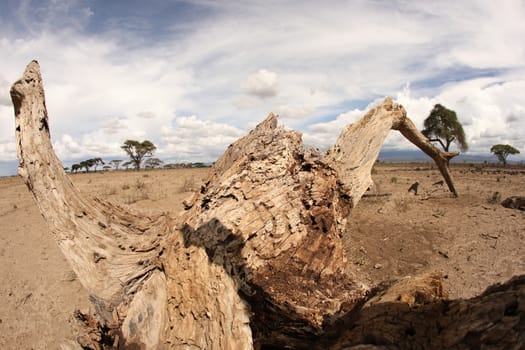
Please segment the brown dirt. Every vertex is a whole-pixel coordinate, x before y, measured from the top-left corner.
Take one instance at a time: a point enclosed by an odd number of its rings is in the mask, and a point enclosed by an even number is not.
[[[479,166],[455,165],[452,171],[460,197],[452,198],[446,188],[432,184],[442,179],[437,170],[429,164],[378,164],[373,175],[376,185],[351,213],[345,243],[350,270],[367,278],[371,286],[381,281],[440,269],[447,276],[446,286],[451,298],[469,297],[480,293],[490,284],[507,280],[513,275],[525,274],[525,212],[503,208],[498,202],[511,195],[525,195],[525,168],[483,168]],[[87,294],[62,256],[26,187],[18,177],[0,178],[0,299],[0,349],[61,349],[60,345],[76,339],[70,323],[74,309],[88,307]],[[191,195],[191,191],[199,187],[208,169],[155,170],[154,171],[75,174],[70,177],[84,194],[93,195],[141,209],[176,212],[182,209],[182,200]],[[407,191],[414,181],[420,182],[418,196]],[[495,191],[500,193],[500,200],[491,201]]]
[[[510,195],[525,195],[525,167],[509,169],[462,165],[454,165],[452,171],[459,197],[453,198],[446,186],[433,185],[442,179],[436,167],[429,164],[381,164],[375,167],[374,181],[375,185],[360,202],[350,216],[345,244],[350,267],[367,276],[371,286],[375,282],[434,271],[442,271],[445,276],[445,286],[451,298],[467,298],[478,294],[491,284],[508,280],[511,276],[525,273],[525,212],[501,207],[500,202]],[[419,182],[418,195],[407,191],[415,181]]]

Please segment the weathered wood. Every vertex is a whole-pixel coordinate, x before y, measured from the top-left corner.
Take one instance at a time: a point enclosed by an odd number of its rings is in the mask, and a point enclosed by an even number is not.
[[[95,311],[91,314],[77,313],[88,330],[78,338],[86,348],[203,349],[297,348],[340,348],[373,342],[383,330],[388,339],[374,344],[394,344],[407,325],[396,325],[388,314],[409,321],[416,319],[429,329],[428,316],[434,313],[434,307],[418,308],[422,304],[441,305],[444,296],[439,276],[403,280],[379,291],[371,291],[357,271],[350,271],[345,258],[341,238],[350,211],[370,184],[370,172],[389,129],[397,129],[437,161],[450,156],[435,149],[413,126],[402,107],[388,98],[357,123],[345,129],[335,145],[325,154],[303,148],[300,134],[277,126],[277,117],[272,114],[249,134],[231,145],[210,171],[204,185],[186,204],[186,211],[178,217],[138,213],[114,204],[81,196],[67,177],[51,146],[43,86],[38,63],[31,62],[20,80],[13,85],[11,93],[15,111],[20,174],[33,194],[59,245],[84,286],[90,291]],[[454,188],[445,163],[442,171],[452,192]],[[442,319],[451,324],[462,316],[446,316]],[[377,332],[365,327],[370,323],[377,324]],[[522,306],[514,308],[511,303],[510,309],[522,314]],[[480,310],[477,301],[472,301],[473,310]],[[477,330],[473,323],[463,328]],[[519,299],[525,293],[519,288]],[[511,300],[508,294],[501,300]]]
[[[248,135],[231,145],[211,170],[204,186],[195,196],[182,219],[186,244],[205,248],[211,262],[223,267],[235,280],[243,295],[249,302],[255,315],[252,319],[252,326],[256,331],[256,342],[266,343],[270,338],[275,344],[292,344],[296,338],[319,334],[326,319],[347,311],[366,294],[367,289],[358,278],[347,274],[341,236],[351,205],[350,198],[338,181],[336,172],[323,161],[321,155],[303,151],[300,134],[277,126],[277,116],[271,115]]]
[[[232,279],[221,268],[210,264],[203,248],[186,247],[181,232],[174,229],[173,219],[165,214],[155,215],[134,212],[113,204],[80,196],[64,172],[61,164],[52,149],[42,80],[38,63],[34,60],[27,67],[22,78],[13,84],[11,94],[15,110],[17,146],[20,164],[19,173],[33,194],[42,214],[49,224],[55,239],[85,288],[90,292],[101,328],[109,328],[108,337],[118,337],[121,345],[154,348],[163,343],[197,346],[212,349],[230,348],[235,349],[251,347],[252,338],[248,320],[248,310],[238,295]],[[174,332],[182,334],[171,337]]]
[[[391,286],[380,290],[360,308],[342,318],[329,332],[334,336],[321,339],[312,348],[339,350],[346,349],[447,349],[453,350],[474,349],[489,349],[493,350],[520,349],[525,348],[525,275],[514,278],[504,284],[491,286],[479,296],[469,299],[445,300],[438,274],[414,278],[405,278]]]
[[[404,108],[388,97],[378,106],[367,112],[364,117],[355,123],[347,126],[343,131],[334,145],[327,152],[327,157],[333,166],[338,172],[339,179],[344,183],[355,205],[364,193],[372,184],[371,174],[372,168],[378,157],[381,148],[390,130],[398,130],[410,141],[433,159],[437,165],[452,193],[458,196],[448,166],[448,161],[459,153],[455,152],[442,152],[438,149],[418,130],[407,116]]]

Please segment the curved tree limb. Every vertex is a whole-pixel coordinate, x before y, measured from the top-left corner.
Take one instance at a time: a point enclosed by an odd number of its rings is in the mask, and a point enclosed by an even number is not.
[[[163,238],[169,217],[161,216],[141,220],[137,215],[116,206],[96,200],[94,201],[80,195],[66,175],[61,164],[52,149],[43,86],[38,63],[34,60],[28,66],[22,78],[12,85],[11,95],[15,108],[17,147],[20,163],[18,171],[33,194],[42,214],[50,225],[55,239],[84,286],[92,293],[107,302],[118,302],[123,299],[127,289],[133,289],[136,282],[158,267],[155,260],[161,250]]]
[[[355,123],[350,125],[345,128],[334,145],[326,152],[326,158],[338,172],[340,180],[344,183],[355,206],[372,183],[371,174],[372,168],[376,161],[382,145],[390,130],[399,130],[405,137],[433,159],[436,163],[451,192],[457,197],[457,192],[453,183],[448,166],[448,161],[459,153],[455,152],[442,152],[433,145],[414,125],[406,115],[406,111],[401,105],[394,102],[391,98],[387,97],[382,104],[366,113],[364,117]]]
[[[169,334],[168,318],[176,331],[185,330],[184,336],[171,338],[170,343],[182,345],[188,344],[211,349],[231,348],[236,349],[251,347],[252,342],[246,307],[237,294],[237,289],[229,276],[219,268],[208,264],[206,254],[203,249],[185,248],[181,232],[174,229],[173,219],[165,214],[157,215],[136,213],[113,204],[87,198],[79,193],[66,175],[52,148],[42,79],[38,63],[34,60],[27,67],[21,79],[14,83],[11,89],[11,96],[15,109],[17,148],[20,165],[18,170],[35,199],[43,216],[49,224],[55,240],[82,283],[89,292],[103,327],[115,329],[109,334],[123,346],[144,346],[148,348],[155,348],[166,341]],[[194,283],[200,283],[203,290],[195,290]],[[169,256],[168,262],[164,262],[163,256]],[[187,266],[187,270],[180,270],[182,266]],[[198,271],[194,266],[202,266]],[[92,342],[86,346],[96,346]],[[213,288],[207,283],[216,284]]]
[[[401,123],[394,125],[393,128],[401,132],[405,137],[419,148],[430,157],[434,160],[447,184],[450,191],[457,197],[458,195],[453,182],[448,165],[451,159],[459,154],[459,152],[443,152],[438,149],[418,130],[410,119],[404,118]]]

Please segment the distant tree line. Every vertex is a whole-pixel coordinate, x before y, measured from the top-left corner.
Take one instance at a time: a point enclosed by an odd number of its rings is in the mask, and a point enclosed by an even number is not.
[[[190,168],[202,168],[210,166],[202,162],[183,162],[181,163],[173,163],[165,164],[163,167],[167,169],[171,169]]]
[[[106,163],[100,158],[90,158],[92,159],[85,160],[71,166],[71,172],[74,173],[78,172],[79,170],[81,171],[85,168],[85,172],[89,172],[92,167],[94,167],[94,171],[96,171],[98,166],[100,165],[104,165]]]
[[[106,163],[100,158],[91,158],[72,165],[70,169],[65,167],[65,171],[70,170],[71,173],[84,172],[88,173],[90,170],[97,171],[97,167],[101,165],[104,171],[112,170],[118,170],[123,169],[127,170],[131,167],[132,169],[139,170],[142,168],[149,169],[156,169],[163,168],[167,169],[190,168],[199,168],[208,166],[204,163],[200,162],[193,162],[173,163],[165,164],[161,159],[153,157],[156,147],[151,141],[145,140],[141,142],[134,140],[126,140],[121,147],[130,158],[127,162],[121,159],[115,159]]]

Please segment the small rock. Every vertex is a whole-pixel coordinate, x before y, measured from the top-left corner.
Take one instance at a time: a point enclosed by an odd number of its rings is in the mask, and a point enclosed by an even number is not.
[[[438,251],[438,253],[442,256],[447,259],[449,258],[448,253],[444,251]]]
[[[374,265],[374,269],[379,269],[383,268],[383,265],[379,263],[378,263]]]
[[[70,282],[72,282],[76,280],[77,278],[76,273],[73,271],[69,271],[64,274],[63,281]]]

